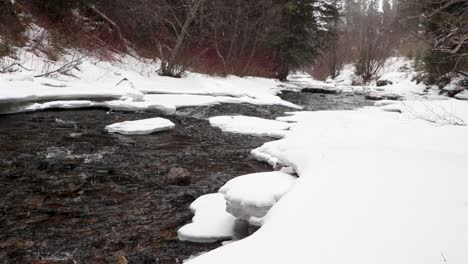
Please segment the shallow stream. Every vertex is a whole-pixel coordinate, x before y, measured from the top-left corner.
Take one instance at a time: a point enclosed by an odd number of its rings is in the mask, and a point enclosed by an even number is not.
[[[178,241],[176,230],[190,221],[193,215],[188,208],[192,201],[203,194],[214,192],[231,178],[244,174],[272,170],[269,166],[253,159],[249,154],[251,150],[273,139],[226,133],[210,126],[206,118],[221,115],[247,115],[273,119],[295,109],[279,106],[258,106],[243,104],[224,104],[215,106],[183,108],[176,115],[164,116],[157,112],[110,112],[100,109],[70,110],[52,110],[30,113],[0,116],[0,263],[33,263],[37,264],[58,263],[123,263],[124,259],[131,263],[178,263],[192,255],[218,247],[221,243],[201,244]],[[330,95],[299,93],[286,93],[281,96],[286,100],[304,106],[306,110],[333,110],[350,109],[372,104],[361,96],[350,94]],[[106,125],[117,122],[161,116],[170,119],[177,127],[171,131],[141,136],[126,136],[108,133],[103,129]]]

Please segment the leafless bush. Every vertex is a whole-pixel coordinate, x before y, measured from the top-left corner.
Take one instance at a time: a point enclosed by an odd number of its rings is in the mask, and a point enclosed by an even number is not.
[[[49,61],[48,63],[45,63],[41,74],[40,74],[33,76],[37,78],[42,77],[48,77],[55,74],[58,74],[70,76],[74,76],[72,72],[75,69],[79,69],[78,67],[82,62],[84,58],[84,56],[78,53],[74,53],[70,59],[61,64],[53,61]]]
[[[414,107],[410,104],[403,102],[402,103],[406,110],[406,112],[417,119],[423,120],[427,122],[431,123],[435,125],[446,125],[463,126],[467,126],[466,122],[461,118],[456,115],[452,109],[447,109],[447,108],[430,101],[422,101],[418,103],[422,105],[422,111],[416,107]]]

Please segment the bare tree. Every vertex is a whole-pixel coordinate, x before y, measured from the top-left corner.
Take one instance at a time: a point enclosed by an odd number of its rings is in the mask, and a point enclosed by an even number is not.
[[[375,76],[384,65],[391,53],[390,36],[384,24],[382,15],[378,10],[378,1],[374,0],[371,0],[369,5],[364,3],[361,8],[366,11],[366,15],[361,18],[361,29],[359,33],[358,54],[358,59],[355,65],[356,67],[356,74],[362,77],[363,81],[367,82]]]
[[[164,76],[180,77],[183,72],[187,69],[188,65],[181,65],[177,63],[177,61],[181,53],[182,48],[185,43],[186,39],[190,36],[188,32],[190,27],[198,12],[201,6],[206,0],[187,0],[182,2],[185,10],[185,14],[183,24],[171,8],[170,12],[172,13],[173,19],[165,18],[163,16],[163,20],[172,28],[176,38],[173,48],[165,45],[165,50],[162,43],[158,41],[158,49],[160,53],[161,58],[161,65],[160,74]],[[166,50],[170,51],[167,53],[164,51]]]

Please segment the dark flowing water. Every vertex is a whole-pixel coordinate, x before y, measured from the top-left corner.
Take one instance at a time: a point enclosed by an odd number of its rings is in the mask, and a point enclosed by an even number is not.
[[[228,180],[242,174],[272,170],[267,165],[254,160],[249,151],[273,139],[225,133],[211,127],[205,119],[210,116],[240,114],[270,118],[274,118],[294,109],[278,106],[263,106],[223,104],[209,107],[182,108],[177,115],[165,116],[176,124],[176,128],[171,131],[141,136],[126,136],[106,133],[103,129],[106,125],[117,122],[162,116],[156,112],[109,112],[98,109],[59,111],[45,111],[32,113],[0,116],[0,263],[125,263],[125,259],[130,263],[180,263],[191,255],[218,247],[220,243],[202,244],[177,241],[176,230],[190,221],[193,215],[188,209],[191,202],[203,194],[214,192]],[[287,100],[306,106],[306,110],[350,109],[369,104],[363,97],[346,95],[330,95],[285,93],[283,97]]]

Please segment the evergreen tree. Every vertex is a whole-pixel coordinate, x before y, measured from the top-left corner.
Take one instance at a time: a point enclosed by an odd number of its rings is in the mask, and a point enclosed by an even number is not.
[[[427,1],[423,1],[422,9],[424,16],[425,38],[431,47],[428,51],[424,59],[425,66],[427,74],[427,81],[430,83],[436,83],[442,86],[449,82],[452,74],[459,74],[468,77],[468,1],[458,1],[444,0],[436,2],[425,0]]]
[[[82,7],[86,6],[92,2],[94,1],[92,0],[33,0],[33,3],[40,8],[47,11],[49,16],[54,19],[58,19],[63,17],[69,11],[74,8]]]
[[[293,70],[298,69],[313,62],[323,49],[327,39],[329,39],[333,33],[324,26],[326,22],[334,19],[338,15],[335,7],[326,1],[320,0],[280,0],[275,2],[275,6],[273,9],[276,20],[267,34],[267,41],[273,51],[273,60],[275,64],[275,75],[280,80],[286,80],[289,73]]]

